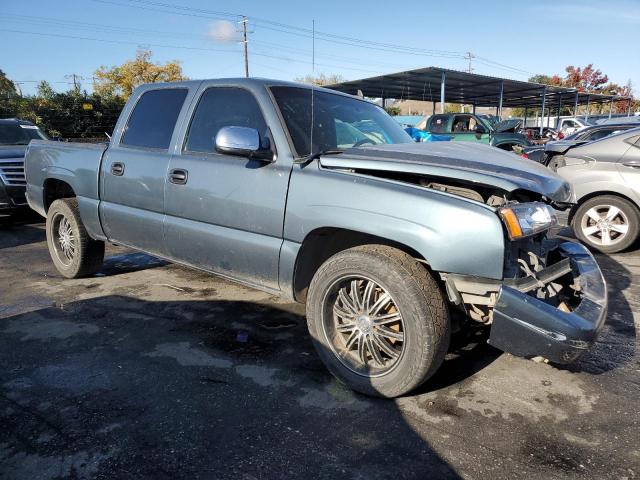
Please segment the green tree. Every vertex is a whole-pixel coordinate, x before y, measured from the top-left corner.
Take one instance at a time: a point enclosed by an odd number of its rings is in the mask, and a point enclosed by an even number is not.
[[[126,100],[137,86],[145,83],[168,82],[185,80],[180,62],[176,59],[163,64],[151,62],[152,52],[148,50],[138,50],[135,59],[126,62],[119,66],[106,67],[102,66],[94,72],[94,92],[102,97],[117,96]]]
[[[389,106],[385,107],[385,111],[390,115],[392,116],[396,116],[401,114],[401,109],[399,106],[391,105],[393,106]]]
[[[14,83],[7,77],[4,71],[0,70],[0,97],[6,98],[11,95],[16,95],[17,93],[16,87]]]

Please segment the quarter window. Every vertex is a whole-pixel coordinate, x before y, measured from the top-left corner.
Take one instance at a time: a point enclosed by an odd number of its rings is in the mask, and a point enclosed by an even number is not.
[[[187,94],[187,88],[168,88],[147,91],[139,99],[130,116],[121,141],[123,145],[138,147],[160,149],[168,149],[170,144],[172,135],[181,109]]]
[[[213,87],[206,90],[202,95],[194,114],[187,136],[185,151],[210,153],[215,151],[215,137],[220,129],[227,126],[238,126],[256,129],[262,138],[266,132],[267,126],[259,106],[254,96],[245,89],[233,87]]]

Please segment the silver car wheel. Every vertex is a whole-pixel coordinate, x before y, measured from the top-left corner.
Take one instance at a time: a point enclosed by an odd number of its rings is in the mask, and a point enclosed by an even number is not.
[[[53,218],[53,229],[54,235],[53,242],[56,255],[61,263],[66,266],[70,265],[73,261],[76,255],[77,247],[76,237],[70,222],[63,214],[56,214]]]
[[[586,211],[581,220],[581,230],[585,238],[594,245],[603,246],[611,246],[621,242],[626,236],[629,230],[629,220],[626,214],[618,207],[611,205],[597,205]]]
[[[379,376],[387,373],[393,369],[401,358],[405,344],[405,330],[402,316],[391,295],[381,286],[368,278],[360,277],[348,277],[337,280],[328,291],[324,305],[325,314],[323,321],[324,333],[338,359],[348,368],[358,374],[370,377]]]

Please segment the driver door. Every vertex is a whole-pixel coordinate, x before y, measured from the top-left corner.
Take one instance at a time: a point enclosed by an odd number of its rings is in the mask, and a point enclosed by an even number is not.
[[[461,141],[479,142],[484,143],[489,143],[490,138],[488,131],[485,133],[480,133],[476,132],[477,127],[481,126],[486,129],[486,128],[475,116],[467,114],[461,114],[459,115],[454,115],[451,134],[454,140]]]
[[[215,136],[222,127],[235,126],[253,128],[265,139],[268,130],[266,122],[258,102],[252,92],[245,88],[215,85],[204,82],[198,93],[199,99],[193,111],[181,150],[172,157],[169,163],[169,175],[165,190],[165,238],[168,255],[172,258],[194,266],[263,287],[277,289],[279,252],[283,241],[283,227],[286,197],[292,164],[283,158],[270,162],[220,153],[215,149]],[[173,178],[175,172],[181,174]]]

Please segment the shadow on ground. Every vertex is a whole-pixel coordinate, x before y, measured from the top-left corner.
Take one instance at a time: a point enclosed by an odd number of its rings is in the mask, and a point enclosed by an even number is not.
[[[408,425],[395,403],[356,395],[332,379],[316,355],[306,332],[306,324],[300,305],[272,305],[223,300],[217,301],[152,302],[117,295],[65,304],[64,309],[52,307],[5,319],[0,337],[0,363],[9,366],[1,374],[0,417],[0,467],[13,478],[55,478],[124,477],[133,478],[190,478],[213,475],[217,478],[285,478],[307,476],[314,478],[459,478],[459,474]]]

